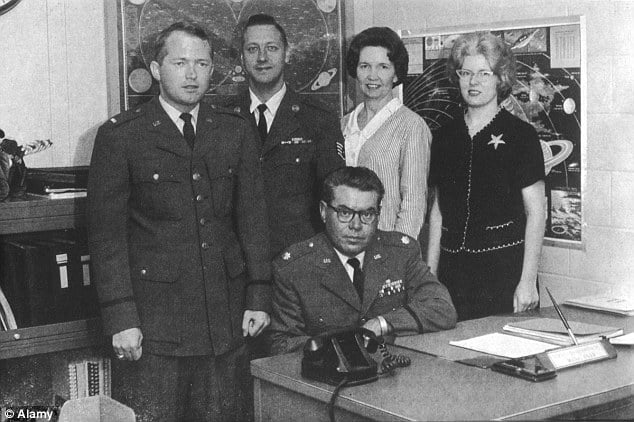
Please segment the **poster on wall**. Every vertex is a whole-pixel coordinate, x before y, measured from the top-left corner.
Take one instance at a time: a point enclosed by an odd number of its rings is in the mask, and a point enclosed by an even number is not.
[[[546,191],[548,208],[545,238],[547,244],[581,247],[583,222],[582,213],[582,168],[585,144],[585,127],[583,123],[585,108],[582,86],[585,82],[585,77],[582,73],[582,29],[578,17],[575,22],[566,21],[560,24],[526,23],[516,26],[512,24],[492,25],[489,30],[509,45],[515,54],[517,65],[517,81],[510,96],[500,105],[516,116],[533,125],[539,136],[544,157],[546,174]],[[403,102],[424,118],[432,131],[450,123],[464,112],[458,87],[452,85],[447,77],[446,62],[454,42],[459,35],[474,29],[447,33],[412,31],[401,31],[410,59],[408,77],[403,87]]]
[[[153,79],[149,70],[153,52],[153,41],[157,33],[178,20],[201,25],[211,34],[214,51],[213,63],[214,69],[210,88],[204,100],[220,104],[228,96],[234,95],[247,87],[246,74],[241,62],[239,39],[239,27],[253,14],[264,13],[274,16],[288,34],[289,56],[284,78],[290,87],[301,94],[311,96],[334,110],[342,111],[343,78],[341,57],[342,35],[342,13],[340,0],[119,0],[118,6],[120,101],[122,111],[133,108],[158,94],[158,83]]]

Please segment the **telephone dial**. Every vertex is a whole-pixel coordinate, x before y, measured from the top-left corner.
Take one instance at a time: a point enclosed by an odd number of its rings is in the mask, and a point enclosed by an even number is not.
[[[397,367],[409,366],[410,360],[406,356],[390,354],[382,337],[377,337],[372,331],[362,328],[343,328],[318,335],[308,339],[304,346],[301,372],[303,377],[338,386],[345,382],[347,386],[363,384],[377,380],[379,374],[390,373]],[[371,355],[377,352],[377,348],[380,352],[381,360],[380,366]]]

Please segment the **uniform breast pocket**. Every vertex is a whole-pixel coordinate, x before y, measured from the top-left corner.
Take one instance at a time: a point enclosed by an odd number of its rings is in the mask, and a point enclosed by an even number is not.
[[[186,174],[185,170],[180,173],[174,165],[166,165],[158,161],[140,161],[135,163],[131,171],[132,183],[131,203],[134,208],[156,219],[171,220],[180,220],[182,216],[182,205],[187,200],[185,183],[178,174]]]
[[[290,196],[304,194],[311,192],[313,186],[312,155],[312,148],[305,146],[282,146],[289,149],[283,150],[281,154],[274,159],[273,171],[277,176],[278,184],[275,188],[280,191],[282,196]]]
[[[223,171],[214,173],[210,175],[210,180],[214,212],[216,216],[220,217],[230,215],[233,208],[233,195],[235,180],[235,172],[233,167],[228,167]]]

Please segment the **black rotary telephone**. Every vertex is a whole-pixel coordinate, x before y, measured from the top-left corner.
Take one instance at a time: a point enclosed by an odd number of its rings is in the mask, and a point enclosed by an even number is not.
[[[378,365],[369,354],[376,352],[378,345],[377,339],[373,332],[363,328],[355,328],[351,329],[342,329],[331,331],[311,338],[304,344],[302,364],[302,376],[332,385],[337,385],[345,379],[349,380],[347,385],[357,385],[377,380],[377,373]]]
[[[397,367],[409,366],[410,362],[409,358],[401,355],[392,355],[388,350],[382,337],[378,337],[371,331],[364,328],[357,327],[334,330],[309,338],[304,346],[302,364],[302,376],[332,385],[338,385],[345,380],[348,386],[363,384],[377,380],[379,374],[390,373]],[[379,349],[382,361],[378,364],[371,355]]]
[[[371,331],[364,328],[354,327],[356,328],[345,328],[331,331],[309,338],[304,346],[301,373],[303,377],[336,386],[328,406],[329,419],[334,422],[334,405],[339,392],[343,387],[359,385],[377,380],[379,374],[392,373],[396,367],[402,367],[409,366],[411,362],[408,357],[401,355],[392,355],[388,350],[382,337],[378,337]],[[371,355],[377,352],[380,349],[381,363],[377,363]]]

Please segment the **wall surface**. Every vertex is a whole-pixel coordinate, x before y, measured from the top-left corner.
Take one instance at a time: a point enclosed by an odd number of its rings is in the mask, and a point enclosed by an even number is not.
[[[634,1],[630,0],[506,0],[502,2],[495,0],[356,0],[347,3],[346,33],[348,37],[370,26],[388,26],[396,30],[426,30],[452,26],[475,26],[492,22],[584,15],[586,20],[587,48],[587,119],[588,123],[585,195],[583,199],[585,250],[575,250],[559,247],[544,247],[540,267],[540,280],[561,299],[604,291],[624,293],[634,298],[634,188],[634,82],[634,50],[631,43],[634,38]]]
[[[584,15],[587,27],[588,89],[588,133],[584,206],[586,250],[574,250],[558,247],[544,247],[540,269],[540,279],[562,298],[606,290],[628,291],[634,296],[634,215],[634,100],[634,50],[630,47],[634,36],[634,0],[506,0],[502,2],[495,0],[345,0],[347,37],[370,26],[389,26],[395,29],[431,29],[449,26],[475,25],[493,22]],[[27,158],[27,165],[33,167],[88,165],[96,128],[108,117],[108,104],[106,51],[113,52],[105,40],[113,40],[104,19],[104,0],[24,0],[8,14],[0,16],[0,126],[10,138],[23,142],[35,139],[53,139],[54,147]]]
[[[53,147],[25,158],[28,167],[52,167],[88,165],[96,129],[107,117],[106,84],[104,34],[104,9],[103,0],[25,0],[5,15],[0,16],[0,27],[2,31],[0,43],[0,126],[8,138],[16,139],[20,144],[37,139],[52,139]]]

